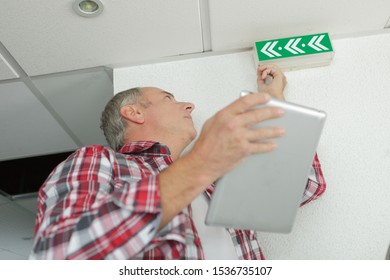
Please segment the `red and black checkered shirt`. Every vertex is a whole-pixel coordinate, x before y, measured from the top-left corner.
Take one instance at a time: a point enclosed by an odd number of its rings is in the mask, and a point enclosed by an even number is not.
[[[118,153],[107,147],[95,145],[79,149],[54,169],[39,191],[34,245],[29,259],[204,259],[202,245],[191,215],[191,206],[186,213],[182,212],[177,215],[162,229],[158,231],[162,213],[158,179],[159,173],[173,163],[167,146],[154,142],[136,142],[124,145]],[[254,231],[227,229],[231,236],[239,259],[264,259]],[[326,187],[317,155],[314,160],[312,174],[309,178],[303,199],[302,205],[318,197],[324,192]],[[214,187],[212,184],[206,191],[209,195]]]

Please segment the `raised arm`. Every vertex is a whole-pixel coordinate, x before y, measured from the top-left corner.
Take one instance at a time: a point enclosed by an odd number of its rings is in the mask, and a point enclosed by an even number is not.
[[[243,159],[247,156],[252,154],[272,151],[276,147],[274,143],[270,142],[262,142],[258,140],[279,137],[283,135],[283,131],[278,128],[273,128],[249,129],[252,125],[265,120],[281,116],[284,112],[280,109],[274,107],[252,110],[247,110],[255,106],[268,102],[270,97],[266,94],[252,94],[239,99],[220,111],[206,122],[198,139],[189,153],[176,161],[160,175],[160,186],[162,199],[163,215],[161,226],[163,226],[174,216],[191,202],[211,184],[227,172],[232,169]]]

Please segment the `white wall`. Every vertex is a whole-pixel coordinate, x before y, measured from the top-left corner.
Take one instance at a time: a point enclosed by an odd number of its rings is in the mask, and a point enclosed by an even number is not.
[[[293,232],[288,235],[267,233],[259,233],[259,238],[267,259],[384,259],[390,241],[390,38],[390,33],[380,35],[339,40],[334,41],[335,56],[331,66],[287,72],[288,85],[285,92],[287,100],[321,109],[328,113],[328,118],[318,151],[327,183],[328,189],[321,199],[300,209]],[[256,74],[251,51],[216,56],[118,69],[114,71],[114,92],[137,86],[156,86],[174,93],[178,100],[193,102],[197,106],[193,114],[196,126],[200,130],[202,123],[219,109],[236,99],[241,89],[256,90]]]

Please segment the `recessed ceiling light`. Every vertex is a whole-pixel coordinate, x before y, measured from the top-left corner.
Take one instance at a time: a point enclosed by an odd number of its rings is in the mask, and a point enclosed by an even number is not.
[[[93,17],[97,16],[102,13],[102,12],[104,8],[102,2],[99,0],[75,0],[73,3],[73,10],[79,15],[85,17]]]

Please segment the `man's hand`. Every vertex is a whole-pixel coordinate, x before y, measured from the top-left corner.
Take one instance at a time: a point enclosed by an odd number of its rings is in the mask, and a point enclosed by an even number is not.
[[[213,182],[237,165],[242,160],[249,155],[257,153],[269,152],[276,148],[276,143],[262,140],[283,136],[284,130],[280,128],[267,128],[253,129],[252,126],[264,120],[280,117],[284,113],[282,109],[274,107],[250,110],[253,106],[264,104],[270,100],[270,95],[263,93],[255,93],[241,98],[232,103],[220,111],[206,122],[199,137],[189,155],[195,160],[204,165],[205,169],[204,173],[209,175],[209,183]]]
[[[278,66],[274,65],[263,65],[257,68],[257,79],[258,91],[265,92],[269,93],[272,96],[280,100],[285,100],[283,91],[287,83],[286,77],[285,76]]]

